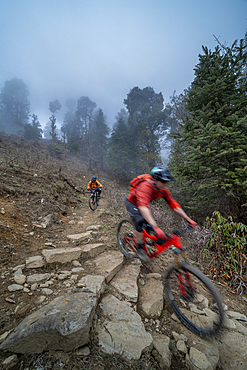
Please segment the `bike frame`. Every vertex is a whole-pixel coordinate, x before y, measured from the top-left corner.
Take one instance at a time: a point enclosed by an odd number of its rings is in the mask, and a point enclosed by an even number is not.
[[[208,338],[216,335],[223,326],[224,312],[220,298],[214,286],[202,272],[191,265],[186,255],[186,248],[182,246],[180,237],[185,233],[185,230],[174,231],[172,235],[166,234],[167,239],[162,240],[158,238],[151,226],[147,224],[147,228],[143,229],[143,250],[151,260],[171,247],[174,254],[175,264],[171,265],[165,277],[165,290],[172,309],[180,321],[190,330],[202,338]],[[209,294],[212,304],[212,311],[214,306],[219,310],[216,316],[217,321],[213,322],[208,326],[199,320],[194,322],[183,310],[186,305],[193,301],[196,296],[206,289]],[[125,256],[130,259],[138,256],[142,262],[149,262],[138,254],[138,244],[134,236],[134,231],[135,225],[129,218],[124,218],[118,222],[117,237],[120,249]],[[131,248],[134,253],[131,253]]]
[[[156,243],[159,239],[156,235],[152,235],[148,234],[146,230],[143,227],[143,235],[144,245],[143,247],[145,252],[151,259],[155,257],[168,249],[172,244],[175,248],[173,250],[175,253],[175,262],[178,269],[178,275],[180,292],[183,298],[187,300],[188,294],[192,295],[194,290],[190,280],[190,275],[186,270],[186,281],[179,272],[180,268],[180,264],[178,255],[180,251],[184,253],[185,249],[181,244],[179,236],[175,234],[173,235],[165,234],[167,235],[167,239],[164,243],[160,245]],[[135,253],[138,246],[134,237],[129,237],[124,237],[125,240]],[[147,250],[147,245],[151,242],[156,249],[155,251],[149,254]],[[132,244],[134,242],[136,248],[134,248]],[[190,289],[188,291],[187,285]]]
[[[168,235],[167,233],[167,238],[168,238],[164,243],[160,245],[156,243],[159,239],[156,235],[152,235],[148,234],[146,230],[144,228],[143,230],[144,250],[151,259],[155,257],[163,252],[173,245],[181,251],[185,249],[181,244],[180,239],[180,237],[176,235]],[[137,243],[134,237],[129,237],[127,236],[123,238],[133,250],[135,252],[138,247]],[[150,241],[155,244],[152,245],[157,249],[155,251],[149,254],[148,253],[147,246],[150,242]],[[134,243],[136,247],[135,249],[132,244],[134,241]]]
[[[98,199],[98,195],[96,191],[96,189],[92,189],[91,192],[91,198],[97,200]]]

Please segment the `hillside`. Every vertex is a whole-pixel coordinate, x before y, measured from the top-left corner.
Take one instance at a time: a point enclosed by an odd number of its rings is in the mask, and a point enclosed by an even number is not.
[[[29,291],[25,293],[18,291],[10,292],[7,287],[13,283],[13,268],[25,264],[30,257],[41,255],[41,251],[46,247],[53,248],[63,248],[67,246],[79,246],[82,241],[68,239],[68,235],[85,232],[88,226],[98,225],[100,232],[95,232],[88,238],[87,243],[103,243],[106,249],[112,251],[118,251],[116,240],[116,228],[120,218],[127,215],[124,206],[124,199],[128,192],[128,184],[119,184],[110,178],[108,174],[94,167],[93,174],[80,159],[71,155],[62,144],[58,147],[54,147],[48,142],[30,143],[16,136],[0,134],[0,220],[1,242],[0,246],[1,268],[0,302],[1,316],[1,335],[17,327],[25,317],[52,301],[56,297],[62,296],[68,292],[66,285],[58,284],[51,295],[46,297],[43,302],[37,303],[37,295]],[[97,345],[97,341],[92,340],[89,355],[82,360],[76,359],[67,354],[52,354],[46,353],[42,355],[19,355],[16,369],[30,369],[37,368],[42,369],[61,368],[60,362],[64,364],[63,368],[74,370],[82,368],[89,369],[160,369],[159,365],[153,356],[144,354],[139,361],[131,365],[126,362],[119,356],[110,356],[102,353]],[[103,189],[99,207],[94,212],[89,209],[88,202],[89,193],[85,190],[91,176],[95,174],[103,185]],[[218,285],[223,301],[227,305],[229,310],[237,311],[247,315],[247,305],[243,298],[226,290],[223,286]],[[148,264],[141,265],[141,276],[150,273],[158,273],[163,277],[169,263],[169,259],[165,254]],[[58,271],[71,269],[71,263],[61,265],[52,263],[35,270],[39,273],[54,273]],[[174,328],[174,322],[162,314],[160,332],[172,338],[172,332]],[[175,351],[172,361],[171,369],[182,368],[184,363],[183,358]],[[198,251],[191,241],[190,258],[195,261]],[[180,222],[168,213],[174,225]],[[0,363],[8,356],[1,352]],[[84,259],[79,261],[83,267],[88,260]],[[201,268],[205,273],[207,266],[201,264]]]

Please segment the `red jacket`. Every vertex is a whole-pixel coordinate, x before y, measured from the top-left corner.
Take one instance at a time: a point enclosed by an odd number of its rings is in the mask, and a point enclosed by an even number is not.
[[[131,190],[129,194],[127,199],[138,207],[142,206],[149,207],[149,204],[154,200],[158,198],[164,198],[168,204],[170,208],[174,209],[178,207],[181,208],[181,207],[178,202],[176,202],[172,196],[171,192],[166,188],[164,190],[160,191],[161,190],[156,190],[153,185],[155,180],[151,179],[149,180],[145,180],[141,182],[137,185],[135,189]]]

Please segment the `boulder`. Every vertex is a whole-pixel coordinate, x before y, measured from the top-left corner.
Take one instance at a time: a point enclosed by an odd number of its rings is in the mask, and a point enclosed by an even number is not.
[[[89,334],[95,309],[97,302],[97,295],[85,292],[81,292],[70,295],[60,297],[53,300],[52,302],[25,318],[20,324],[6,339],[0,346],[0,350],[3,350],[15,353],[31,354],[32,353],[41,353],[48,350],[53,351],[61,350],[67,352],[72,351],[83,346],[89,342]]]

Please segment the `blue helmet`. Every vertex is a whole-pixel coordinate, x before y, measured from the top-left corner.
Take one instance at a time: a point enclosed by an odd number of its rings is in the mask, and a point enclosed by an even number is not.
[[[93,176],[92,179],[92,181],[96,181],[97,180],[96,176]]]
[[[152,175],[154,179],[164,182],[165,181],[172,181],[173,179],[173,178],[170,172],[164,167],[158,166],[159,167],[154,167],[151,171],[151,175]]]

